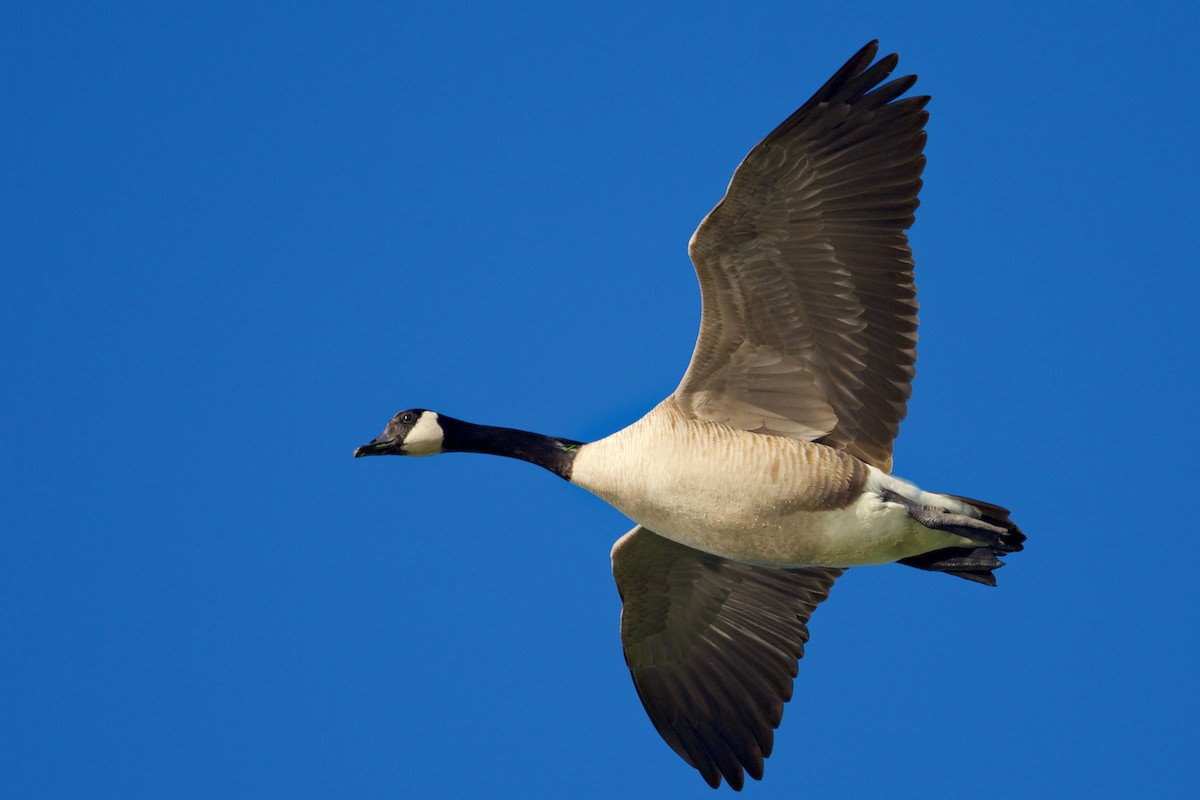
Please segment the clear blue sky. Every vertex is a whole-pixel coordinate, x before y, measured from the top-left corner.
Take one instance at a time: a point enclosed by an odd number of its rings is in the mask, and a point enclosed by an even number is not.
[[[3,355],[0,493],[0,795],[7,798],[328,797],[710,797],[710,789],[659,740],[639,705],[621,656],[608,548],[630,523],[599,501],[526,464],[477,456],[352,460],[397,409],[421,405],[467,419],[588,440],[630,423],[675,387],[691,353],[700,307],[685,244],[746,151],[872,37],[933,95],[922,206],[913,232],[923,319],[915,394],[896,450],[896,473],[928,487],[1008,504],[1030,538],[993,589],[897,566],[852,570],[814,617],[811,644],[757,798],[1174,796],[1193,788],[1197,671],[1195,531],[1197,221],[1196,12],[1184,3],[607,3],[569,11],[560,4],[8,3],[1,32],[0,339]]]

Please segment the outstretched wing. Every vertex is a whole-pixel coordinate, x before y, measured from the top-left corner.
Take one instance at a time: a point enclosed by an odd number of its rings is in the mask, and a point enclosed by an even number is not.
[[[916,82],[913,75],[883,83],[899,61],[894,53],[871,65],[878,43],[872,42],[855,55],[810,99],[750,152],[735,173],[724,198],[704,219],[688,246],[701,286],[703,306],[701,329],[688,371],[672,397],[685,413],[752,431],[817,441],[841,448],[882,469],[890,470],[892,443],[904,416],[914,374],[917,312],[911,253],[904,231],[912,225],[921,181],[927,96],[896,99]]]
[[[623,601],[621,632],[626,661],[641,700],[654,725],[667,743],[715,788],[723,777],[735,790],[743,787],[743,770],[757,780],[763,776],[763,759],[771,754],[774,728],[779,725],[808,636],[807,621],[842,570],[834,568],[763,568],[730,561],[678,544],[638,526],[621,538],[612,549],[613,574]]]

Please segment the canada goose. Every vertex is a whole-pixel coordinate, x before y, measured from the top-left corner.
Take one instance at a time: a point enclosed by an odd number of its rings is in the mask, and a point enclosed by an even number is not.
[[[926,492],[891,475],[893,441],[905,412],[914,370],[917,315],[911,254],[906,235],[919,201],[928,96],[900,98],[917,80],[913,75],[883,83],[899,61],[895,53],[872,63],[878,44],[872,41],[851,58],[816,94],[758,144],[738,167],[725,196],[701,223],[688,245],[702,291],[702,323],[692,360],[676,391],[633,425],[592,443],[470,423],[419,408],[396,413],[379,437],[355,450],[355,456],[476,452],[517,458],[541,466],[604,499],[637,523],[612,548],[612,569],[623,604],[621,634],[627,663],[646,711],[665,741],[712,786],[742,787],[745,772],[760,780],[807,638],[807,620],[845,567],[896,562],[992,585],[1000,555],[1021,550],[1024,536],[1001,507],[956,496]]]

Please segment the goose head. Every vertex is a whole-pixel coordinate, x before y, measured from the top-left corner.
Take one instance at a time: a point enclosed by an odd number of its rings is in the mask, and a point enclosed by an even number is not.
[[[424,409],[409,409],[398,413],[392,417],[381,434],[370,442],[357,448],[354,453],[355,458],[374,455],[398,455],[421,456],[438,454],[445,450],[445,433],[438,413]]]

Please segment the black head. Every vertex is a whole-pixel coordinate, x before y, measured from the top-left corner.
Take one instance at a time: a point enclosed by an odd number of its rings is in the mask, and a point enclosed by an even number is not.
[[[445,435],[437,413],[423,409],[410,409],[396,414],[389,422],[381,434],[371,441],[355,450],[354,457],[376,455],[433,455],[443,452]]]

